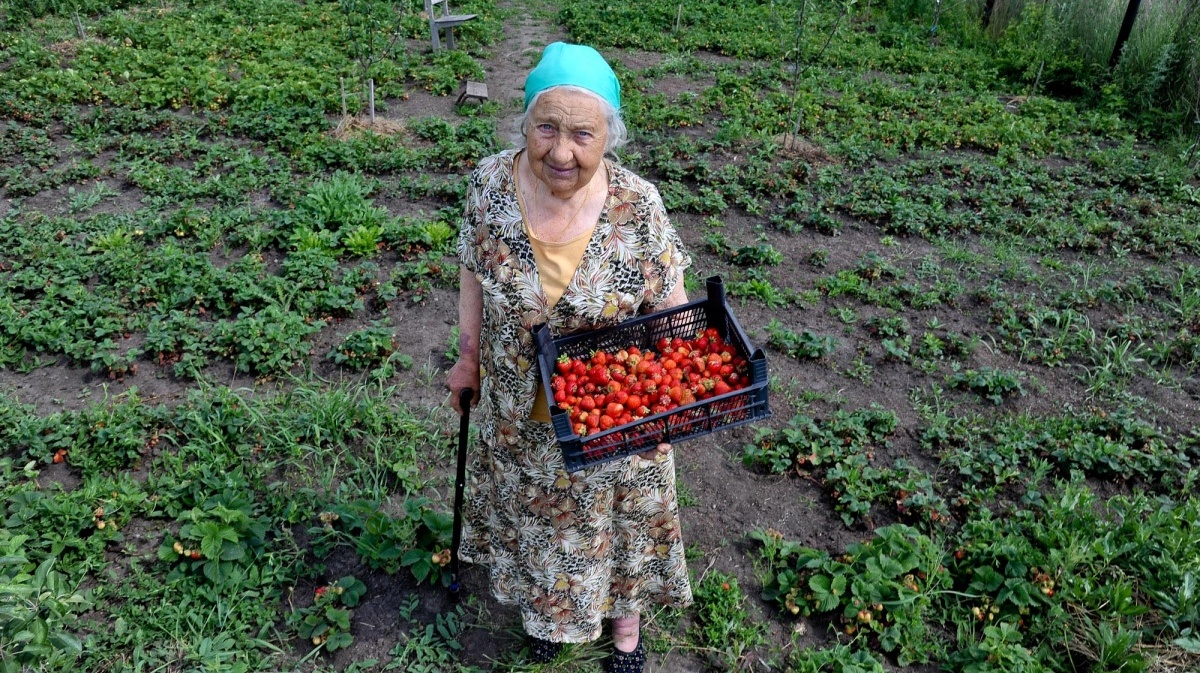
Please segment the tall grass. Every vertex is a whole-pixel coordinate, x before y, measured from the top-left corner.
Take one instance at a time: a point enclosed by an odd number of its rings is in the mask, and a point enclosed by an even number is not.
[[[994,0],[985,36],[996,56],[1002,76],[1042,92],[1084,99],[1133,116],[1164,133],[1188,130],[1200,107],[1200,5],[1196,0],[1142,0],[1134,27],[1115,69],[1108,65],[1129,0]],[[943,0],[943,15],[975,15],[978,23],[971,28],[960,22],[943,22],[942,29],[955,32],[960,41],[975,43],[988,0]],[[889,18],[919,5],[926,15],[933,3],[916,0],[893,0],[889,5]]]

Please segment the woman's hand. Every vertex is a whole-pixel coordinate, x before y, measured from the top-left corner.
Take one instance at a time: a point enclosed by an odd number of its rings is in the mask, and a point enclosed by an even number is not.
[[[664,456],[670,452],[672,448],[672,445],[664,442],[659,444],[656,448],[645,452],[639,453],[638,456],[644,460],[652,461],[657,460],[660,456]]]
[[[450,392],[450,405],[462,416],[464,409],[460,408],[460,394],[463,389],[470,389],[474,391],[471,401],[471,406],[478,404],[480,387],[479,363],[466,358],[460,358],[448,372],[445,385]]]

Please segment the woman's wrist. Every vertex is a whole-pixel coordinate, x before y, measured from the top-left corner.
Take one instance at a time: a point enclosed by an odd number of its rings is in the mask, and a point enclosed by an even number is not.
[[[459,360],[464,360],[478,364],[479,358],[478,337],[464,333],[459,334],[459,341],[458,345],[459,351]]]

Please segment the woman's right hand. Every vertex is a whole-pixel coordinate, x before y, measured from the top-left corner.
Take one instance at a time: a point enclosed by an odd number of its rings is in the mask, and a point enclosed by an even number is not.
[[[468,388],[474,391],[471,401],[471,406],[475,406],[478,402],[480,386],[479,363],[468,359],[460,358],[448,372],[445,385],[450,392],[450,404],[461,416],[465,410],[460,407],[460,395],[462,390]]]

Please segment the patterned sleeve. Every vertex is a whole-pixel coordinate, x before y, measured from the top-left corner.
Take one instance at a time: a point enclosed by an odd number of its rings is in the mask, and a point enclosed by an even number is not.
[[[482,213],[480,193],[481,180],[478,169],[470,175],[457,241],[457,253],[462,267],[476,274],[480,271],[479,248],[476,244],[476,235],[482,223]]]
[[[668,298],[674,289],[684,270],[692,265],[692,259],[684,248],[676,230],[669,220],[659,192],[653,185],[648,185],[647,196],[647,222],[646,259],[647,263],[643,265],[646,275],[647,287],[650,293],[647,300],[651,310],[661,306]]]

